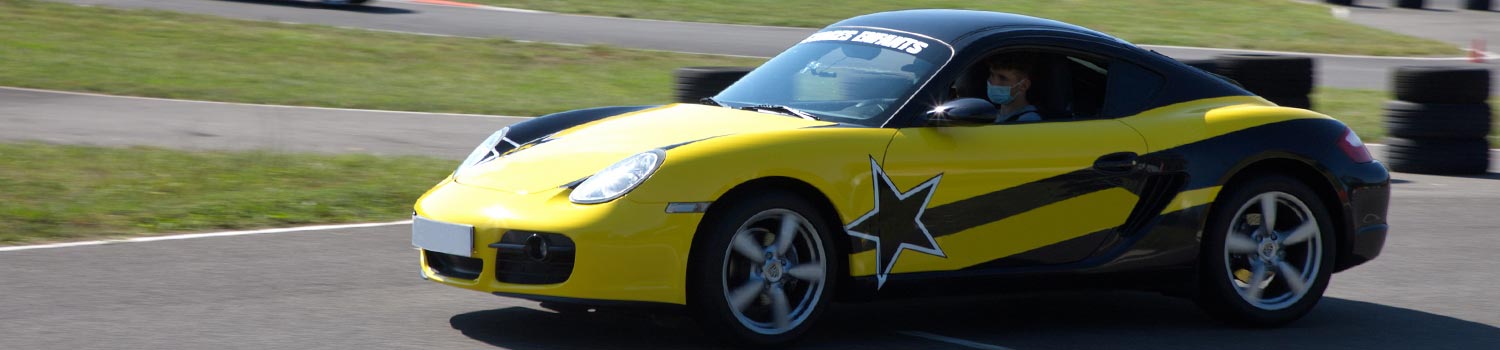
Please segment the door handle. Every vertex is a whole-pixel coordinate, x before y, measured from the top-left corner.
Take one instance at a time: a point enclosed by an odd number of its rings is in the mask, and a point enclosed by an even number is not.
[[[1138,154],[1131,152],[1120,152],[1102,156],[1095,161],[1094,168],[1099,171],[1116,173],[1121,172],[1129,172],[1136,168],[1138,158]]]

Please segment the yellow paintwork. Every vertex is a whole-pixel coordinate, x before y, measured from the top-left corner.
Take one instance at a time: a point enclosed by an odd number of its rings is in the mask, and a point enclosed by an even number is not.
[[[1130,207],[1138,198],[1125,189],[1115,188],[1089,194],[1055,203],[1003,220],[983,225],[962,233],[936,238],[946,254],[947,258],[908,251],[903,253],[891,273],[953,270],[971,266],[1118,226],[1124,222]],[[855,275],[873,275],[875,271],[875,255],[873,251],[865,251],[851,256],[851,273]],[[1126,210],[1101,210],[1108,204],[1126,204]]]
[[[437,185],[416,202],[417,214],[433,220],[476,225],[474,256],[485,260],[484,271],[476,281],[443,278],[424,267],[424,275],[437,282],[473,290],[593,299],[685,303],[688,253],[703,213],[668,214],[663,211],[668,202],[712,202],[738,185],[759,178],[786,177],[810,184],[830,201],[844,226],[873,208],[871,157],[877,160],[901,192],[943,173],[929,208],[1091,167],[1098,156],[1118,152],[1150,153],[1259,125],[1300,118],[1328,118],[1313,112],[1272,106],[1261,98],[1250,96],[1207,99],[1161,107],[1132,117],[1110,120],[908,129],[828,127],[831,123],[698,105],[670,105],[600,120],[559,132],[550,140],[473,168]],[[963,268],[1121,225],[1138,197],[1117,187],[1082,195],[937,239],[947,258],[905,251],[891,272],[941,271]],[[567,282],[548,285],[518,285],[494,281],[494,249],[486,247],[509,228],[567,234],[578,245],[574,271]],[[601,204],[575,205],[567,199],[570,190],[558,186],[586,177],[631,154],[686,142],[669,150],[661,167],[650,179],[620,199]],[[1180,193],[1163,212],[1168,213],[1212,202],[1219,192],[1219,186]],[[864,277],[876,273],[874,251],[849,255],[851,274]]]
[[[943,177],[928,207],[934,207],[1088,168],[1102,155],[1119,152],[1146,153],[1145,143],[1138,133],[1116,120],[1089,120],[1076,122],[947,127],[930,127],[901,129],[893,140],[882,165],[900,190],[908,189],[940,173]],[[956,249],[965,254],[949,253],[947,259],[913,252],[903,253],[891,272],[936,271],[958,269],[1065,240],[1122,224],[1137,199],[1135,195],[1121,189],[1122,195],[1113,192],[1093,194],[1052,205],[1067,208],[1083,220],[1039,226],[1014,225],[1014,222],[1036,223],[1035,218],[1048,216],[1049,211],[1039,210],[936,239],[943,250]],[[851,274],[859,276],[875,275],[876,258],[872,251],[851,256]],[[1092,226],[1099,226],[1092,230],[1078,231]]]
[[[589,176],[618,161],[634,154],[665,146],[735,133],[754,133],[763,131],[792,129],[832,124],[827,122],[784,117],[776,117],[752,112],[718,113],[722,108],[689,104],[675,104],[604,119],[558,132],[554,140],[534,145],[492,161],[481,164],[457,176],[457,182],[512,192],[528,192],[550,189]]]
[[[1296,119],[1321,118],[1332,119],[1325,115],[1302,109],[1279,107],[1257,96],[1232,96],[1186,102],[1161,107],[1119,120],[1133,127],[1147,140],[1148,147],[1152,152],[1171,148],[1257,126]]]
[[[1160,214],[1167,214],[1190,208],[1208,204],[1214,201],[1222,187],[1220,186],[1214,186],[1205,188],[1181,192],[1166,206]]]
[[[830,123],[752,112],[693,105],[674,105],[630,115],[614,117],[559,132],[557,139],[505,157],[524,157],[529,170],[516,165],[478,167],[459,177],[459,182],[443,181],[416,202],[417,214],[430,219],[476,226],[474,257],[485,259],[485,270],[477,281],[443,278],[424,267],[424,275],[440,283],[487,292],[504,292],[591,299],[684,303],[688,251],[702,214],[665,214],[667,202],[712,202],[738,184],[758,178],[777,176],[800,179],[829,194],[840,214],[871,207],[868,156],[881,154],[895,130],[867,128],[807,128]],[[567,282],[550,285],[521,285],[498,282],[493,277],[495,249],[486,247],[508,229],[561,233],[571,237],[577,246],[574,271]],[[588,205],[572,204],[567,198],[569,190],[557,187],[593,173],[626,156],[649,149],[704,138],[669,151],[661,167],[649,180],[622,198],[607,203]],[[601,154],[589,158],[593,168],[582,175],[562,171],[581,171],[585,168],[563,163],[579,161],[566,149],[575,147]],[[862,204],[851,195],[857,187],[866,197]],[[672,132],[663,132],[656,123],[673,123]],[[547,153],[554,162],[548,163],[531,152]],[[506,184],[512,179],[528,185],[518,186]]]

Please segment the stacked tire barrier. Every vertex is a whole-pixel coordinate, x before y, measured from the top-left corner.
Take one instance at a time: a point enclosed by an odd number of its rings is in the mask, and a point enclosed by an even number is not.
[[[1308,57],[1254,54],[1233,54],[1217,56],[1214,61],[1214,72],[1238,82],[1245,89],[1281,106],[1309,109],[1312,107],[1309,97],[1314,85],[1313,70],[1313,60]]]
[[[1425,4],[1425,0],[1395,0],[1395,6],[1400,8],[1415,9],[1419,9],[1423,8]]]
[[[1325,0],[1325,3],[1336,5],[1351,6],[1353,5],[1354,1],[1355,0]]]
[[[1492,4],[1492,0],[1466,0],[1464,8],[1471,10],[1487,11],[1491,10]]]
[[[1392,74],[1395,100],[1386,103],[1384,121],[1388,136],[1386,140],[1386,163],[1391,170],[1402,172],[1432,174],[1483,174],[1489,168],[1489,144],[1487,138],[1491,130],[1493,115],[1487,100],[1490,94],[1490,71],[1482,68],[1438,67],[1398,67]]]
[[[675,84],[674,97],[677,102],[688,103],[698,103],[702,98],[714,96],[755,68],[753,67],[686,67],[675,70]]]

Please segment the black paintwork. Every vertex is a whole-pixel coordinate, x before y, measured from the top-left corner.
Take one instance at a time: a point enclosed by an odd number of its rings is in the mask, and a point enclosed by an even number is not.
[[[1100,32],[1062,22],[1014,14],[963,10],[909,10],[878,13],[856,17],[835,23],[824,30],[831,30],[846,27],[875,27],[922,34],[952,45],[955,53],[950,62],[901,109],[893,114],[886,127],[910,127],[926,125],[927,114],[944,101],[950,100],[949,87],[965,76],[965,70],[998,49],[1029,48],[1060,52],[1081,52],[1118,62],[1139,66],[1144,71],[1161,77],[1159,86],[1150,87],[1155,93],[1145,97],[1137,96],[1129,101],[1105,101],[1103,117],[1112,118],[1129,116],[1151,107],[1216,97],[1253,95],[1247,91],[1201,70],[1187,66],[1177,61]],[[1145,79],[1125,79],[1133,82]],[[1126,87],[1132,90],[1141,90],[1135,87]]]
[[[923,213],[942,175],[939,174],[904,193],[895,187],[883,171],[875,169],[874,191],[876,207],[845,229],[850,232],[859,232],[875,237],[875,239],[861,238],[862,246],[872,246],[877,250],[877,264],[880,276],[888,274],[898,253],[904,250],[924,249],[941,252],[933,240],[934,236],[923,222]],[[916,249],[908,249],[905,245],[911,245]],[[876,163],[872,157],[871,162]]]
[[[1141,156],[1142,171],[1151,170],[1155,176],[1178,176],[1164,185],[1145,185],[1138,195],[1174,197],[1178,192],[1224,185],[1251,166],[1264,166],[1263,160],[1292,161],[1316,175],[1310,186],[1325,189],[1324,201],[1334,215],[1338,247],[1336,265],[1338,271],[1363,263],[1379,253],[1387,228],[1385,213],[1390,191],[1388,173],[1379,162],[1355,163],[1335,145],[1347,129],[1342,123],[1327,119],[1300,119],[1258,126]],[[1157,215],[1107,231],[1090,234],[1061,244],[983,263],[965,270],[891,275],[880,293],[886,295],[885,288],[907,284],[998,282],[997,286],[1063,276],[1083,276],[1066,284],[1073,286],[1087,286],[1093,281],[1116,283],[1117,279],[1104,277],[1154,271],[1164,274],[1182,274],[1182,280],[1190,280],[1200,253],[1201,239],[1211,204]],[[1084,194],[1116,187],[1138,186],[1127,181],[1102,186],[1095,170],[1084,169],[1051,178],[929,209],[924,220],[934,235],[950,234]],[[1085,259],[1063,259],[1084,246],[1095,244]],[[977,208],[989,204],[989,211],[959,210],[965,206]],[[1161,203],[1141,204],[1159,213]],[[857,283],[866,284],[869,277],[860,277]],[[1047,258],[1037,258],[1044,253],[1058,255]]]
[[[545,115],[511,125],[506,135],[507,140],[516,144],[523,145],[540,140],[559,131],[575,126],[613,116],[652,108],[658,106],[611,106],[567,111]],[[517,147],[507,142],[502,142],[496,146],[497,153],[504,154]]]

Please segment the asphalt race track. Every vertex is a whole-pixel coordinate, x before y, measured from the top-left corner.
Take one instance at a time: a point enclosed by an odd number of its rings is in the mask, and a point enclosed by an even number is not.
[[[634,347],[699,348],[711,345],[684,318],[608,311],[583,315],[559,315],[539,309],[534,303],[461,290],[419,280],[407,225],[0,252],[0,349],[315,348],[569,348]],[[1493,208],[1500,192],[1500,164],[1487,177],[1449,177],[1397,174],[1391,217],[1393,232],[1384,255],[1372,262],[1336,276],[1328,298],[1310,317],[1285,329],[1239,330],[1212,322],[1187,301],[1148,294],[1123,292],[912,300],[841,306],[803,346],[810,348],[902,348],[961,347],[911,335],[934,335],[1017,349],[1078,348],[1253,348],[1276,345],[1298,348],[1472,349],[1500,343],[1500,261],[1492,257],[1500,248]],[[154,146],[187,149],[271,149],[292,152],[415,154],[459,158],[489,131],[513,122],[515,118],[263,106],[98,96],[0,88],[0,141],[39,139],[53,143]],[[132,123],[87,123],[105,109]]]
[[[536,303],[453,288],[420,280],[408,225],[387,226],[34,249],[0,251],[0,349],[586,349],[609,348],[689,349],[718,347],[682,316],[606,310],[583,314],[559,314],[539,308]],[[1282,329],[1242,329],[1215,323],[1186,300],[1135,292],[1099,292],[903,300],[837,306],[798,348],[823,349],[1068,349],[1493,349],[1500,345],[1500,226],[1500,161],[1486,177],[1455,177],[1397,174],[1390,217],[1392,232],[1382,257],[1336,276],[1323,302],[1307,318]],[[410,154],[458,158],[490,131],[518,120],[502,117],[300,108],[111,97],[0,88],[0,143],[23,140],[112,146],[143,145],[184,149],[266,149],[291,152]],[[108,3],[170,5],[189,12],[224,11],[297,22],[307,18],[360,18],[409,31],[438,26],[444,19],[461,28],[482,28],[479,18],[470,26],[453,18],[413,19],[428,15],[470,16],[475,10],[381,2],[372,11],[352,12],[269,1],[123,0]]]
[[[0,252],[0,349],[476,349],[713,348],[682,316],[606,311],[584,314],[558,314],[538,308],[535,303],[483,294],[422,281],[417,275],[417,252],[410,248],[408,225],[208,238]],[[861,348],[871,349],[972,348],[915,336],[932,335],[1013,349],[1113,348],[1119,349],[1486,349],[1500,343],[1500,260],[1493,257],[1500,244],[1495,237],[1494,198],[1500,198],[1500,176],[1465,178],[1398,174],[1391,219],[1393,233],[1380,259],[1335,276],[1327,297],[1307,318],[1281,329],[1240,329],[1213,322],[1186,300],[1132,292],[1085,292],[1044,295],[901,300],[837,306],[801,346],[808,349]]]

